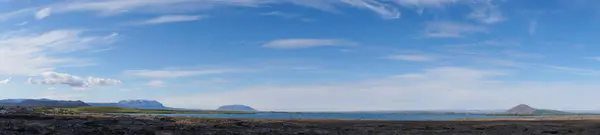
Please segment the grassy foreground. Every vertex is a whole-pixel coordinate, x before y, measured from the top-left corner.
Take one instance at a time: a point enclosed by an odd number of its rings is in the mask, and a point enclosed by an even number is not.
[[[152,109],[135,109],[131,108],[111,107],[89,107],[67,108],[60,108],[42,107],[38,107],[34,109],[37,112],[51,114],[67,114],[90,113],[131,113],[154,114],[254,114],[254,112],[229,111],[190,111],[174,110]]]

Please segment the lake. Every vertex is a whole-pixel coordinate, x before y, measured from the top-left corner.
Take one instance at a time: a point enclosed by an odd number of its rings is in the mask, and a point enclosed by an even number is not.
[[[403,114],[381,113],[257,113],[255,114],[126,114],[129,115],[144,115],[167,116],[176,116],[195,117],[218,118],[251,118],[274,119],[341,119],[364,120],[402,120],[406,121],[437,120],[452,120],[468,118],[526,118],[537,117],[535,116],[488,116],[481,114],[469,114],[471,115],[463,114]]]

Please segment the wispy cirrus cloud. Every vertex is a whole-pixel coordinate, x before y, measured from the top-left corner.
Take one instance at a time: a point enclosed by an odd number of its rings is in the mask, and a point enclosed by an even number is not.
[[[577,75],[592,76],[600,76],[600,70],[588,69],[573,67],[562,66],[552,65],[539,65],[541,66],[551,70],[556,71],[568,73]]]
[[[337,46],[348,46],[359,45],[359,43],[351,41],[339,39],[319,39],[299,38],[293,38],[289,39],[280,39],[271,41],[264,44],[263,43],[263,47],[269,48],[288,49],[308,48],[313,47]]]
[[[384,58],[395,60],[411,61],[420,62],[428,62],[435,61],[438,59],[435,57],[430,55],[420,54],[402,54],[398,55],[391,55]]]
[[[195,80],[191,82],[194,85],[210,85],[225,84],[231,82],[229,81],[224,79],[218,78],[215,78],[211,79],[207,79],[199,80]]]
[[[164,87],[166,83],[165,81],[159,80],[154,80],[150,81],[144,84],[151,87]]]
[[[28,24],[30,22],[24,21],[26,22],[22,22],[15,25],[19,26],[23,26]]]
[[[503,15],[498,6],[499,5],[493,4],[494,0],[482,0],[484,1],[472,2],[474,6],[473,8],[473,12],[469,14],[469,16],[468,17],[474,20],[487,24],[492,24],[504,21],[506,19]]]
[[[277,11],[272,11],[274,12],[263,13],[259,15],[268,16],[275,16],[284,18],[289,19],[297,19],[306,22],[311,22],[316,20],[309,18],[308,18],[301,15],[300,14],[288,13]]]
[[[534,35],[536,33],[537,29],[537,24],[538,26],[537,20],[532,20],[529,22],[529,26],[528,31],[530,35]]]
[[[594,60],[600,62],[600,57],[588,57],[585,59],[589,59]]]
[[[204,75],[223,74],[228,73],[237,72],[240,70],[228,69],[194,69],[190,70],[186,69],[162,69],[160,70],[130,70],[124,71],[124,74],[129,75],[141,77],[156,78],[169,78],[184,77],[197,76]]]
[[[382,16],[383,18],[388,19],[395,19],[400,18],[401,13],[399,12],[398,8],[385,3],[381,1],[371,0],[341,0],[341,2],[357,7],[367,9],[372,11]]]
[[[0,13],[0,21],[4,21],[18,17],[20,17],[24,16],[29,15],[33,16],[36,10],[36,8],[24,8],[26,9],[22,9],[14,11],[4,13]]]
[[[130,0],[126,1],[118,0],[107,0],[103,1],[77,1],[58,4],[51,6],[59,12],[76,12],[87,11],[98,12],[104,15],[111,15],[130,12],[160,12],[167,13],[193,11],[211,9],[217,7],[229,6],[248,7],[259,7],[262,5],[288,3],[317,9],[330,12],[335,12],[340,11],[336,8],[341,5],[350,5],[359,8],[367,9],[380,14],[384,17],[394,17],[397,12],[395,8],[384,8],[385,5],[378,1],[370,0],[344,0],[340,1],[324,0],[245,0],[241,1],[237,0],[233,1],[225,0]]]
[[[450,38],[454,38],[463,37],[467,34],[481,33],[485,33],[489,30],[485,27],[471,24],[455,22],[451,21],[432,21],[434,22],[430,22],[426,23],[426,27],[425,28],[424,33],[426,37],[431,37]]]
[[[32,78],[28,78],[28,83],[32,84],[49,85],[67,85],[75,89],[86,89],[92,86],[107,86],[118,85],[122,83],[120,80],[113,79],[107,78],[87,77],[87,79],[82,77],[70,75],[70,74],[61,73],[53,72],[45,72],[40,75],[42,79]]]
[[[57,67],[80,66],[87,65],[91,65],[93,62],[80,58],[68,57],[61,54],[69,54],[83,50],[93,49],[97,45],[109,43],[115,40],[116,36],[113,34],[106,36],[94,36],[88,34],[84,35],[85,31],[81,30],[55,30],[41,33],[33,33],[25,31],[17,31],[0,33],[0,74],[9,75],[21,75],[26,76],[37,75],[43,72],[50,71]]]
[[[449,4],[454,4],[463,0],[394,0],[392,1],[400,5],[407,7],[427,8],[441,8]]]
[[[194,21],[199,20],[205,18],[207,18],[207,16],[203,15],[163,15],[165,16],[161,16],[147,20],[133,23],[136,24],[157,24],[168,23],[181,22]]]
[[[31,8],[0,14],[0,20],[20,16],[26,14],[35,14],[36,18],[41,19],[53,14],[57,14],[75,12],[88,12],[97,13],[103,16],[115,15],[136,12],[163,14],[182,13],[189,13],[202,10],[208,10],[220,7],[245,7],[254,8],[277,5],[278,4],[291,4],[315,9],[327,12],[338,13],[343,13],[342,9],[350,7],[361,9],[375,13],[385,19],[395,19],[400,18],[402,8],[417,8],[420,14],[427,8],[442,9],[447,6],[458,5],[468,5],[472,11],[467,17],[486,24],[492,24],[506,20],[502,13],[496,4],[497,0],[487,0],[474,2],[471,0],[129,0],[125,1],[121,0],[103,0],[101,1],[64,1],[40,7]]]
[[[47,17],[51,15],[52,11],[52,9],[50,8],[45,8],[38,10],[35,15],[35,18],[39,20]]]

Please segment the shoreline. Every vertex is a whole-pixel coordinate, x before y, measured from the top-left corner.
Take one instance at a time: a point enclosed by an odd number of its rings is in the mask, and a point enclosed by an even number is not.
[[[328,119],[247,119],[213,118],[178,117],[156,116],[133,116],[127,115],[88,114],[84,115],[0,115],[0,122],[0,134],[23,134],[27,135],[42,134],[57,135],[86,134],[92,135],[99,134],[152,134],[161,135],[198,134],[239,134],[243,135],[250,134],[313,134],[334,135],[341,134],[345,135],[366,134],[463,134],[513,134],[517,133],[530,134],[550,133],[579,134],[600,133],[600,129],[596,128],[600,123],[600,116],[588,117],[578,120],[568,120],[570,117],[563,117],[543,120],[533,119],[471,119],[447,121],[402,121],[380,120],[350,120]]]

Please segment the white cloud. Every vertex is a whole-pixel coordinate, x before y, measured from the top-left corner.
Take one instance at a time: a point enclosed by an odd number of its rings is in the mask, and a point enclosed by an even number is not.
[[[110,42],[114,40],[115,36],[111,35],[107,36],[83,36],[84,31],[76,30],[55,30],[49,32],[30,34],[25,31],[20,31],[0,33],[0,74],[9,75],[22,75],[26,76],[37,75],[46,71],[51,71],[55,68],[59,67],[78,66],[92,65],[91,62],[81,58],[59,57],[59,55],[68,54],[75,52],[92,48],[96,45]]]
[[[68,2],[54,5],[59,12],[76,12],[87,11],[98,12],[103,15],[111,15],[130,12],[140,12],[163,13],[177,13],[211,9],[217,7],[227,6],[250,7],[256,7],[260,5],[287,2],[291,2],[291,3],[315,8],[324,9],[332,7],[331,1],[299,0],[286,0],[282,1],[278,0],[209,0],[129,0],[125,1],[121,0],[106,0],[102,1],[84,1]]]
[[[165,82],[160,80],[154,80],[147,82],[145,85],[153,87],[163,87],[165,86]]]
[[[274,12],[263,13],[260,15],[271,16],[277,16],[285,18],[294,18],[299,17],[299,15],[290,13],[286,13],[277,11],[272,11]]]
[[[92,85],[109,86],[122,84],[122,82],[120,80],[104,78],[88,77],[87,80],[87,84]]]
[[[448,37],[452,38],[461,37],[465,36],[465,34],[484,33],[488,31],[486,27],[468,24],[455,22],[447,21],[435,21],[433,22],[428,22],[426,25],[425,32],[425,36],[430,37]]]
[[[142,77],[157,78],[168,78],[185,77],[194,76],[205,75],[218,74],[222,74],[234,72],[237,72],[237,70],[227,69],[217,69],[197,70],[189,70],[169,69],[164,69],[162,70],[130,70],[124,71],[125,74],[130,75]]]
[[[530,35],[534,35],[536,33],[537,25],[537,20],[531,20],[529,24],[529,28],[528,31]]]
[[[456,3],[461,0],[392,0],[398,4],[407,7],[411,7],[424,8],[428,7],[441,8],[448,4],[452,4]]]
[[[104,78],[88,77],[88,79],[85,79],[81,77],[62,73],[50,72],[45,72],[41,74],[42,79],[29,78],[28,83],[32,84],[53,85],[67,85],[73,88],[78,89],[84,89],[88,88],[93,85],[104,86],[116,85],[121,84],[121,81],[113,79]]]
[[[400,55],[392,55],[385,58],[397,60],[411,61],[424,62],[428,62],[438,60],[433,56],[426,55],[420,54],[404,54]]]
[[[35,15],[35,18],[39,20],[47,17],[51,15],[52,11],[52,9],[50,8],[45,8],[38,10]]]
[[[499,0],[391,0],[399,5],[404,7],[411,8],[416,8],[420,14],[424,12],[427,8],[432,9],[443,9],[451,5],[456,5],[460,4],[462,5],[466,5],[470,7],[472,11],[467,17],[482,23],[488,24],[492,24],[500,22],[506,20],[501,11],[496,4],[492,3]]]
[[[263,13],[260,15],[269,16],[275,16],[284,18],[289,19],[298,19],[305,22],[311,22],[316,20],[309,18],[307,18],[303,17],[302,15],[290,13],[286,13],[277,11],[272,11],[274,12]]]
[[[125,1],[119,0],[106,0],[104,1],[85,1],[69,2],[55,5],[54,8],[60,12],[92,11],[99,12],[105,15],[109,15],[130,12],[164,12],[169,13],[211,9],[216,7],[225,6],[257,7],[262,5],[273,4],[288,3],[317,9],[330,12],[337,12],[339,11],[337,7],[343,5],[349,5],[358,8],[366,9],[377,13],[385,18],[399,18],[400,14],[397,8],[382,1],[374,0],[344,0],[340,1],[334,0],[232,0],[234,1],[228,0],[129,0]]]
[[[35,12],[36,9],[32,8],[25,8],[27,9],[22,9],[10,12],[4,13],[0,13],[0,21],[3,21],[18,17],[22,17],[21,16]]]
[[[26,22],[22,22],[18,24],[15,25],[19,26],[23,26],[28,24],[30,22],[24,21]]]
[[[8,79],[0,80],[0,84],[8,84],[11,80],[11,78],[6,78]]]
[[[488,24],[492,24],[500,22],[506,20],[502,14],[502,12],[498,9],[498,5],[496,5],[492,4],[493,0],[483,0],[483,2],[481,1],[478,2],[474,2],[473,11],[468,17],[475,20]]]
[[[600,57],[589,57],[586,59],[596,60],[594,61],[599,61],[600,63]]]
[[[200,80],[196,80],[192,81],[192,84],[197,85],[209,85],[224,84],[229,82],[228,80],[216,78],[217,79],[210,79]]]
[[[343,13],[339,10],[349,7],[364,9],[376,13],[386,19],[393,19],[400,18],[401,13],[400,8],[416,8],[421,13],[427,8],[434,8],[441,9],[452,4],[461,4],[468,5],[472,11],[468,17],[481,22],[490,24],[500,22],[505,19],[497,5],[493,4],[493,0],[476,1],[468,0],[124,0],[103,0],[101,1],[70,1],[60,2],[50,5],[46,8],[41,10],[35,8],[25,9],[4,14],[0,14],[0,20],[12,18],[26,14],[33,13],[40,11],[36,17],[43,18],[51,13],[55,14],[59,13],[80,12],[94,12],[105,16],[136,12],[160,14],[181,13],[189,13],[202,10],[207,10],[222,7],[260,7],[271,6],[279,4],[292,4],[334,13]]]
[[[532,64],[528,63],[525,63],[512,60],[497,58],[474,58],[475,62],[489,64],[498,66],[515,67],[522,67],[529,66]]]
[[[61,4],[58,4],[54,7],[61,12],[88,11],[95,11],[106,15],[137,11],[150,12],[176,12],[211,9],[215,7],[226,6],[257,7],[261,5],[284,3],[289,3],[331,12],[337,12],[337,6],[342,4],[351,5],[355,7],[367,9],[377,13],[386,18],[396,18],[399,16],[399,12],[394,7],[388,6],[379,1],[371,0],[345,0],[341,1],[329,0],[232,0],[154,0],[129,0],[125,1],[119,0],[107,0],[103,1],[85,1],[69,2]]]
[[[147,20],[137,23],[138,24],[156,24],[167,23],[180,22],[193,21],[201,19],[206,17],[207,16],[195,15],[163,15],[165,16],[161,16],[151,19]]]
[[[381,2],[374,0],[340,0],[343,2],[350,5],[361,8],[368,9],[380,15],[384,18],[389,19],[395,19],[400,18],[401,13],[399,12],[397,8]]]
[[[59,12],[67,12],[86,11],[90,11],[99,12],[105,15],[115,14],[133,11],[138,11],[140,10],[149,12],[153,11],[162,10],[170,10],[166,7],[172,6],[173,7],[177,6],[178,7],[186,5],[191,6],[196,6],[199,4],[193,4],[201,1],[195,0],[129,0],[125,1],[121,0],[105,0],[101,1],[77,1],[62,3],[54,5],[54,8]],[[212,5],[206,5],[206,7],[210,7]]]
[[[32,78],[28,79],[28,83],[32,84],[36,84],[53,85],[64,84],[70,86],[74,88],[85,88],[89,87],[89,86],[82,77],[74,76],[67,74],[58,73],[52,72],[45,72],[40,75],[44,78],[42,79],[34,79]]]
[[[541,65],[541,66],[549,69],[554,71],[558,71],[568,73],[579,75],[590,76],[600,76],[600,70],[587,69],[571,67],[562,66],[550,65]]]
[[[358,43],[350,41],[338,39],[307,39],[297,38],[295,39],[284,39],[274,40],[267,43],[263,45],[263,47],[272,48],[288,49],[305,48],[315,47],[330,46],[347,46],[358,45]]]

